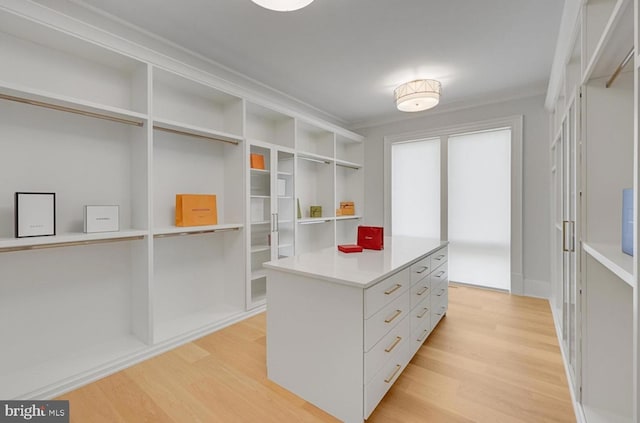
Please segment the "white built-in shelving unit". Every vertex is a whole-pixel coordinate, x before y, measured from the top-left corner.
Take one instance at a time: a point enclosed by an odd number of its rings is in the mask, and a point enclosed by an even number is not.
[[[265,169],[249,169],[248,188],[249,194],[248,245],[250,245],[248,262],[247,303],[251,307],[263,305],[266,297],[266,275],[262,265],[267,261],[342,243],[355,243],[357,227],[361,220],[364,201],[363,190],[363,147],[362,138],[351,133],[304,120],[248,102],[246,116],[248,154],[258,154],[264,157]],[[354,201],[359,214],[351,216],[335,216],[341,201]],[[322,217],[310,217],[311,205],[322,207]]]
[[[297,190],[301,214],[297,221],[297,252],[304,252],[339,244],[351,244],[356,243],[357,227],[362,221],[364,197],[363,190],[364,182],[363,165],[364,149],[360,140],[300,121],[297,127]],[[351,216],[337,216],[336,211],[344,201],[352,201],[355,205],[355,214]],[[322,206],[322,217],[311,217],[310,206]]]
[[[251,98],[247,93],[202,70],[69,18],[35,3],[0,0],[0,57],[4,58],[0,73],[0,338],[5,341],[0,349],[0,398],[49,398],[265,309],[266,286],[262,262],[344,240],[356,226],[340,221],[342,235],[337,236],[334,209],[342,199],[354,201],[362,214],[362,137],[321,120]],[[56,192],[56,236],[14,238],[14,192]],[[175,224],[175,196],[180,193],[217,195],[217,225],[178,228]],[[302,221],[296,217],[297,198],[310,203],[320,200],[332,226],[326,239],[299,238]],[[120,206],[120,232],[83,234],[83,205],[112,204]],[[249,153],[260,152],[267,158],[265,171],[249,168]],[[321,160],[324,171],[299,166],[303,152]],[[317,144],[309,134],[323,134]]]
[[[551,149],[553,193],[552,231],[554,243],[552,261],[554,294],[551,301],[562,342],[579,421],[593,422],[639,422],[638,407],[638,278],[636,258],[622,252],[621,244],[622,222],[622,189],[633,188],[636,217],[638,206],[638,79],[636,54],[632,55],[628,64],[621,66],[631,49],[638,50],[638,41],[634,35],[634,27],[638,27],[638,2],[630,0],[591,0],[581,3],[576,21],[572,31],[574,35],[559,70],[563,73],[560,90],[548,94],[546,105],[553,104]],[[576,205],[576,212],[568,217],[564,206],[568,201]],[[575,159],[567,170],[570,155]],[[638,232],[636,224],[634,235],[637,244]],[[567,185],[567,177],[576,182]],[[572,275],[572,281],[567,281],[567,275]]]
[[[244,153],[241,143],[243,139],[243,100],[188,78],[154,67],[152,71],[153,123],[153,233],[153,315],[154,341],[161,342],[195,331],[204,331],[210,326],[244,312],[244,287],[238,281],[243,279],[244,253],[243,249],[244,199],[242,186]],[[175,228],[175,197],[176,193],[205,194],[217,194],[218,225],[210,227]]]

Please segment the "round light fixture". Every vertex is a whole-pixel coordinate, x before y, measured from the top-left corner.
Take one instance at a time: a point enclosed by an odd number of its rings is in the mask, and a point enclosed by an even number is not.
[[[441,84],[439,81],[430,79],[421,79],[405,83],[397,87],[394,91],[394,96],[398,110],[406,112],[415,112],[427,110],[433,108],[439,103],[441,90]]]
[[[287,11],[292,11],[300,9],[310,4],[314,0],[251,0],[256,4],[267,9],[286,12]]]

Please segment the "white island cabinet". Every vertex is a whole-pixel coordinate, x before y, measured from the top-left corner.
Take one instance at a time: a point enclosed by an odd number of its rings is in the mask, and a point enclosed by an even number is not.
[[[385,237],[384,250],[345,254],[333,247],[266,263],[267,273],[267,370],[270,379],[345,422],[361,422],[369,416],[447,310],[447,242],[432,239],[401,237]]]

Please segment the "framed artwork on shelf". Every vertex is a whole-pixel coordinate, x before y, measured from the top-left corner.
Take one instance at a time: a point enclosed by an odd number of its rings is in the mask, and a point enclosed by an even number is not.
[[[52,236],[56,235],[55,208],[55,193],[30,192],[15,192],[15,234],[16,238],[45,236]]]

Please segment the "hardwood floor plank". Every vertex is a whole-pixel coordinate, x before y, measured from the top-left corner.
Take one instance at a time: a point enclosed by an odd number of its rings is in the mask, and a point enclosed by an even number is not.
[[[452,285],[449,292],[449,311],[367,421],[371,423],[574,423],[575,418],[549,305],[545,300],[514,296],[499,292]],[[71,421],[98,423],[160,422],[164,423],[201,422],[205,423],[250,422],[338,422],[335,418],[266,378],[266,313],[260,314],[60,397],[71,401]]]

